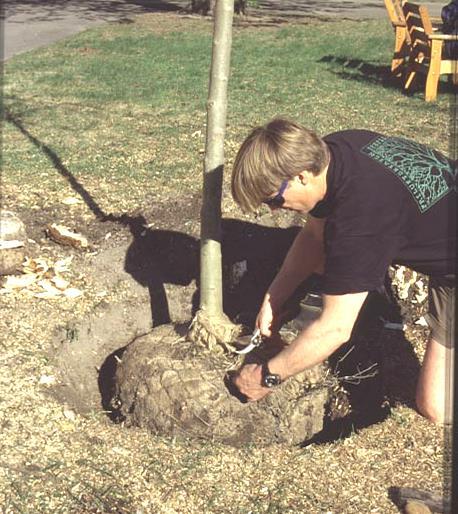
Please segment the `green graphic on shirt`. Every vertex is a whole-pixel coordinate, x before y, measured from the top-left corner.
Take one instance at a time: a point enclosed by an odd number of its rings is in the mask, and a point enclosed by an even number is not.
[[[421,213],[425,212],[451,190],[456,190],[456,176],[457,170],[445,157],[431,149],[420,144],[401,138],[380,136],[364,147],[361,151],[387,168],[400,178],[415,200]]]

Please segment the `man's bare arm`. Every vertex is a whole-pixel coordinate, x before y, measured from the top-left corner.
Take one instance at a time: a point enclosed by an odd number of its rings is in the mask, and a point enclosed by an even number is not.
[[[336,351],[339,347],[350,339],[351,333],[359,312],[367,296],[367,292],[342,295],[323,295],[324,303],[324,308],[321,316],[302,331],[292,343],[276,356],[269,361],[269,368],[272,373],[280,374],[281,378],[285,379],[313,366],[323,361]]]
[[[291,295],[300,283],[314,272],[322,272],[324,261],[324,248],[323,237],[325,220],[316,218],[309,216],[308,220],[304,228],[299,232],[290,248],[278,273],[269,288],[267,292],[274,308],[280,308],[283,304]]]
[[[270,337],[274,320],[279,313],[284,303],[291,295],[301,282],[314,272],[322,273],[324,264],[324,248],[323,237],[325,220],[310,217],[305,226],[296,237],[278,273],[266,293],[256,321],[256,326],[260,328],[262,334]]]
[[[367,292],[342,295],[324,295],[324,308],[320,317],[303,330],[293,342],[268,362],[269,371],[280,376],[284,380],[325,360],[344,343],[349,340],[355,322],[359,312],[367,296]],[[250,364],[242,367],[234,381],[239,390],[251,401],[259,400],[273,390],[262,386],[261,381],[262,367],[258,364]]]

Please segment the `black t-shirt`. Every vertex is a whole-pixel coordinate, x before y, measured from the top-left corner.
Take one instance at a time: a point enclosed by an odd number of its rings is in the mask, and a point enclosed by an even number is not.
[[[326,256],[324,278],[324,292],[328,294],[342,294],[373,290],[382,285],[388,267],[391,263],[402,264],[429,275],[441,276],[455,273],[456,246],[456,165],[440,153],[425,146],[403,138],[391,137],[364,130],[348,130],[331,134],[323,138],[332,153],[327,175],[327,191],[325,196],[310,213],[313,217],[326,218],[324,237]]]

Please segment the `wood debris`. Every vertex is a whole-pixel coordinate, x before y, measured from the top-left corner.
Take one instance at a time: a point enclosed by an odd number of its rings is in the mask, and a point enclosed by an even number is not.
[[[42,375],[39,380],[39,384],[44,385],[51,385],[55,383],[56,381],[55,377],[51,375]]]
[[[25,242],[20,240],[9,240],[1,241],[0,239],[0,250],[4,250],[11,249],[20,248],[25,246]]]
[[[33,275],[21,275],[17,276],[13,275],[9,275],[4,281],[2,290],[7,290],[4,292],[10,292],[16,289],[22,289],[27,287],[34,283],[36,279]]]
[[[62,200],[62,203],[69,206],[74,205],[81,204],[82,202],[83,201],[79,198],[69,196],[71,197],[67,197]]]
[[[76,288],[68,288],[63,291],[64,296],[68,297],[69,298],[76,298],[82,295],[83,294],[82,291]]]
[[[393,285],[397,289],[398,297],[402,300],[410,299],[413,303],[421,304],[426,301],[428,294],[428,289],[427,285],[417,272],[404,266],[398,266],[394,268],[394,275],[392,281]]]
[[[72,231],[68,228],[64,226],[55,224],[47,225],[46,231],[49,237],[56,242],[63,245],[67,246],[71,246],[77,248],[88,248],[88,242],[86,238],[80,234]]]

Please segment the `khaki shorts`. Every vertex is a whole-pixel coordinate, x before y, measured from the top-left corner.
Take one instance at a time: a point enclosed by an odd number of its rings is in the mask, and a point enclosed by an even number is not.
[[[455,306],[455,275],[447,275],[442,277],[430,277],[429,282],[429,311],[426,316],[426,320],[431,330],[431,338],[449,348],[454,347],[455,331],[455,319],[456,315]]]

